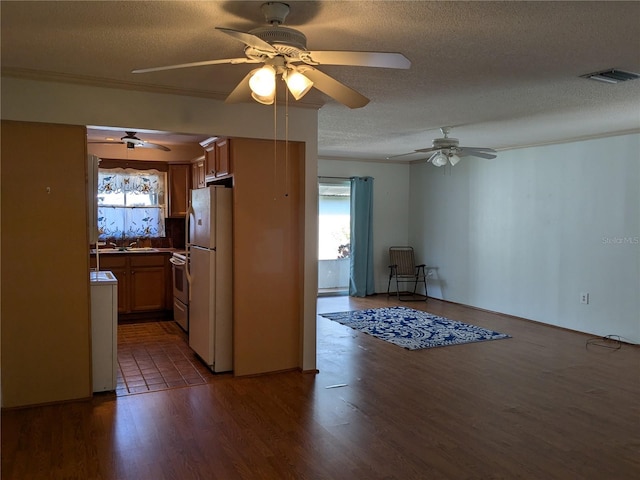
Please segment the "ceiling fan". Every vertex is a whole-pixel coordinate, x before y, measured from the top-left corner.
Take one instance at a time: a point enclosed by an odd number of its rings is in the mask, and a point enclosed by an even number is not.
[[[136,136],[136,132],[127,131],[125,136],[121,137],[120,141],[90,141],[87,143],[98,144],[126,144],[126,147],[132,149],[139,147],[140,148],[152,148],[161,150],[166,151],[170,151],[170,148],[160,144],[153,143],[146,141],[142,140]]]
[[[220,64],[255,64],[264,63],[263,67],[251,70],[226,98],[227,103],[241,102],[251,98],[263,104],[272,104],[275,99],[275,80],[277,75],[281,76],[295,99],[299,101],[313,86],[319,90],[350,108],[361,108],[369,102],[368,98],[317,69],[317,65],[335,65],[377,67],[397,69],[408,69],[412,63],[401,53],[349,51],[309,51],[306,46],[306,36],[300,31],[282,26],[290,10],[289,5],[278,2],[263,3],[261,9],[269,26],[256,28],[248,32],[244,32],[222,27],[215,27],[220,31],[245,44],[245,57],[204,61],[174,65],[133,70],[132,73],[143,73],[184,68]]]
[[[448,136],[452,127],[441,127],[440,129],[444,137],[434,139],[431,147],[416,150],[410,153],[401,155],[409,155],[417,152],[422,153],[429,153],[431,154],[427,161],[438,167],[443,166],[449,163],[453,166],[459,162],[461,157],[471,156],[489,159],[497,158],[494,149],[482,147],[465,147],[459,146],[459,140]]]

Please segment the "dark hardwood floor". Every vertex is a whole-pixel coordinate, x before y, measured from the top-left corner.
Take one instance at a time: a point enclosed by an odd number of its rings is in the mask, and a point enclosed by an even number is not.
[[[285,373],[249,378],[217,377],[212,383],[128,396],[100,395],[90,401],[6,411],[2,412],[2,479],[225,479],[621,479],[640,478],[640,347],[624,344],[617,350],[587,343],[591,336],[430,299],[402,305],[506,333],[514,338],[415,351],[408,351],[318,316],[318,374]],[[319,313],[399,304],[383,295],[364,299],[325,297],[318,299]]]

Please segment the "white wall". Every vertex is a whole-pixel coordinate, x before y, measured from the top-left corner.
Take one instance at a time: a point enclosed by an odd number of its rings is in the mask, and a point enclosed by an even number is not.
[[[375,292],[386,292],[388,279],[388,247],[395,245],[407,245],[408,239],[409,212],[407,206],[409,202],[409,164],[386,163],[346,160],[330,160],[320,158],[318,162],[318,175],[331,177],[369,176],[374,178],[374,210],[373,219],[375,286]],[[417,255],[422,253],[418,248]]]
[[[427,253],[427,263],[438,267],[444,299],[597,335],[619,335],[628,341],[640,344],[640,135],[636,134],[500,152],[495,160],[465,158],[453,168],[437,168],[424,163],[411,165],[409,239],[412,244]],[[590,293],[589,305],[580,304],[580,292]]]
[[[117,126],[175,132],[271,139],[274,135],[273,108],[253,103],[228,105],[221,101],[203,98],[81,85],[2,77],[1,90],[1,115],[3,119],[23,121],[84,125]],[[306,143],[305,188],[305,244],[303,328],[303,357],[301,361],[303,370],[314,370],[316,366],[316,320],[317,266],[317,109],[289,107],[289,139]],[[278,138],[284,139],[284,111],[279,111],[279,118],[283,120],[278,129]],[[46,141],[46,139],[34,139],[33,141]],[[35,159],[34,168],[38,167]]]

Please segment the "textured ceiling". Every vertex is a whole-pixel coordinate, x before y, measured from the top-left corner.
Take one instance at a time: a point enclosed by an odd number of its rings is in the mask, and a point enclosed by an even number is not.
[[[304,32],[309,50],[353,50],[401,52],[413,62],[410,71],[340,66],[320,66],[321,70],[372,99],[365,108],[350,110],[314,90],[302,100],[311,107],[323,105],[319,112],[319,153],[321,157],[380,159],[430,146],[432,138],[440,137],[439,126],[454,126],[453,135],[464,145],[503,149],[640,130],[640,80],[611,85],[583,79],[580,75],[613,67],[640,73],[640,2],[492,2],[350,1],[292,2],[285,25]],[[2,66],[4,75],[50,78],[144,89],[168,88],[181,93],[224,99],[253,65],[218,65],[137,75],[131,74],[131,69],[243,56],[241,43],[213,29],[217,25],[245,31],[265,25],[259,2],[163,1],[71,1],[19,2],[1,1]]]

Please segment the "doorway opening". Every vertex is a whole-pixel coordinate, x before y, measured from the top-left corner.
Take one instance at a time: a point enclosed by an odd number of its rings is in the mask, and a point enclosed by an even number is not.
[[[319,200],[318,277],[318,295],[347,295],[349,287],[350,267],[350,181],[346,179],[323,179],[319,180]]]
[[[98,203],[111,209],[93,217],[91,232],[97,232],[100,225],[101,239],[93,238],[88,248],[98,248],[97,242],[112,242],[124,248],[135,240],[138,247],[172,249],[181,252],[186,248],[185,211],[190,199],[189,185],[200,186],[200,171],[204,176],[204,151],[202,143],[212,135],[177,133],[137,128],[98,126],[87,126],[87,150],[94,162],[94,190],[89,199],[91,213],[98,212]],[[174,299],[166,294],[166,267],[154,269],[159,274],[133,287],[128,279],[133,272],[122,266],[116,255],[105,256],[93,265],[103,270],[112,270],[123,290],[119,298],[128,303],[132,301],[128,291],[134,289],[145,302],[145,309],[138,306],[125,309],[137,313],[121,316],[117,329],[117,379],[115,391],[116,397],[211,383],[215,377],[189,346],[189,340],[183,318],[177,318],[173,309]],[[111,180],[98,181],[98,169],[113,173]],[[140,143],[127,142],[128,131],[135,131]],[[137,259],[160,254],[140,252],[135,254]],[[108,189],[116,187],[117,195],[104,193]],[[150,186],[159,185],[156,192],[149,190]],[[172,196],[172,202],[166,201],[169,190]],[[171,274],[172,284],[177,278]],[[145,219],[138,218],[144,212]]]

